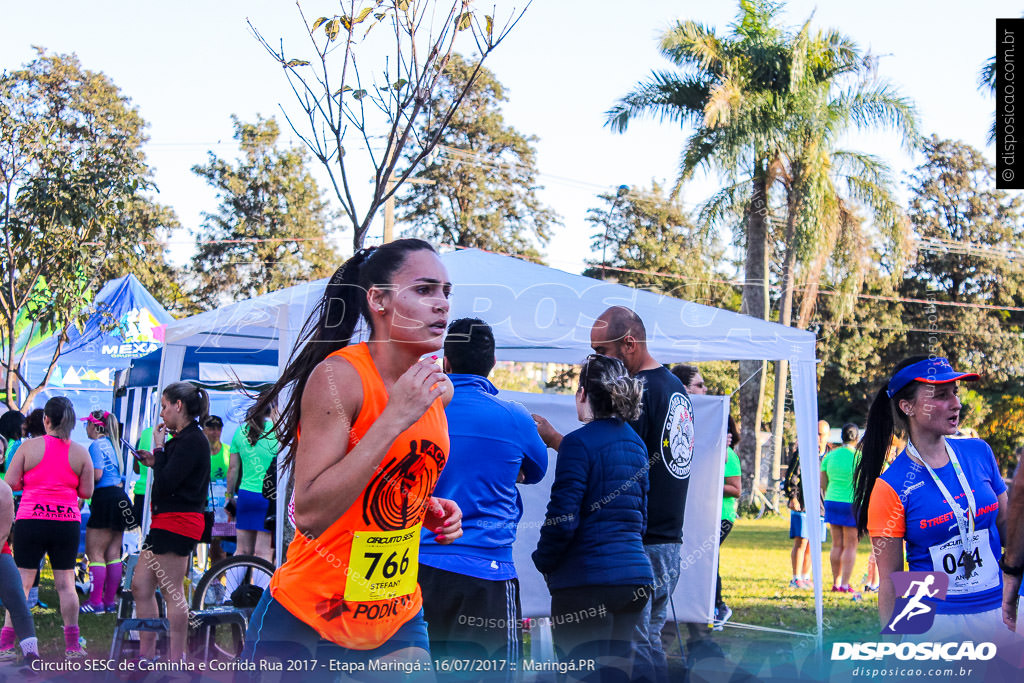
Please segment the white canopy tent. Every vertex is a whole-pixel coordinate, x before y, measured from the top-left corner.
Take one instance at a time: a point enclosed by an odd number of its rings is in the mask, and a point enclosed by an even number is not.
[[[589,334],[594,321],[608,306],[621,305],[633,309],[646,324],[650,352],[661,363],[719,360],[789,360],[806,509],[819,510],[820,500],[817,448],[817,420],[815,338],[812,333],[716,308],[580,276],[509,257],[475,250],[463,250],[441,255],[453,285],[449,318],[479,317],[493,326],[498,360],[577,363],[590,353]],[[303,324],[325,289],[326,280],[305,283],[168,324],[160,373],[160,387],[180,378],[185,349],[277,349],[279,370],[283,370]],[[820,553],[812,553],[818,644],[822,638],[822,570]],[[808,524],[811,548],[821,547],[821,525]],[[283,500],[278,499],[279,519],[283,519]]]

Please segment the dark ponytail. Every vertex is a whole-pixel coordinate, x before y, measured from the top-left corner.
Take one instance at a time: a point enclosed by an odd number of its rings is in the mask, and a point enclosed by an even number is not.
[[[248,427],[246,436],[250,446],[255,446],[258,441],[266,435],[266,420],[271,414],[274,406],[270,404],[261,404],[258,396],[256,403],[246,412],[245,423]]]
[[[301,407],[302,395],[307,381],[314,368],[332,353],[352,343],[360,318],[365,320],[372,334],[373,326],[366,295],[371,286],[390,286],[395,273],[404,263],[408,255],[417,251],[428,251],[436,253],[430,243],[417,239],[399,239],[381,246],[360,249],[336,271],[329,281],[322,297],[312,310],[301,331],[289,363],[279,380],[259,397],[249,414],[265,414],[285,389],[291,386],[291,391],[274,426],[283,450],[287,450],[283,463],[290,464],[294,457]]]
[[[180,381],[168,385],[162,392],[164,397],[172,404],[178,401],[182,402],[186,414],[193,420],[198,420],[200,424],[204,423],[209,415],[209,396],[205,389],[184,381]]]
[[[861,537],[867,532],[868,516],[868,505],[874,485],[881,472],[894,436],[902,437],[907,434],[908,426],[906,416],[899,407],[900,400],[913,400],[921,383],[914,380],[901,389],[891,398],[887,395],[888,379],[876,395],[869,409],[864,434],[858,446],[861,456],[854,475],[854,507],[857,512],[858,532]],[[927,359],[927,356],[915,356],[903,360],[895,368],[893,374],[910,365]]]
[[[727,423],[727,431],[732,437],[732,443],[731,447],[738,447],[740,437],[740,433],[732,415],[730,413]]]

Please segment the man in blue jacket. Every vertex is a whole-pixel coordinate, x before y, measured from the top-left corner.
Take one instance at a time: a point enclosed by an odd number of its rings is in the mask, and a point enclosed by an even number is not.
[[[434,496],[456,500],[463,511],[463,535],[456,544],[440,545],[433,541],[433,534],[424,531],[421,544],[419,580],[433,657],[490,658],[519,662],[522,642],[520,593],[512,549],[523,507],[516,483],[533,484],[542,480],[547,470],[547,450],[528,411],[522,405],[497,398],[498,391],[487,378],[495,364],[494,339],[492,330],[483,320],[464,318],[450,323],[444,347],[444,367],[454,386],[454,395],[446,410],[450,439],[450,455],[435,487]]]

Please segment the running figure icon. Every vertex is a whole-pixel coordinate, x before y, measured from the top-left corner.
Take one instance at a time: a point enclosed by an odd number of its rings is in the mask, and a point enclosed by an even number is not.
[[[935,581],[934,575],[930,573],[921,581],[911,581],[902,598],[910,598],[900,613],[888,626],[889,631],[897,632],[894,626],[902,619],[910,620],[914,617],[930,613],[933,608],[922,601],[926,598],[935,598],[941,591],[937,588],[933,591],[929,590]],[[911,592],[916,591],[915,595],[910,597]]]

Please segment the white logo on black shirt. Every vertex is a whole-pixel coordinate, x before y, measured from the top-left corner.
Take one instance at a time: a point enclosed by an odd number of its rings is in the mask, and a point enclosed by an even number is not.
[[[684,394],[676,392],[671,395],[661,438],[661,451],[663,460],[668,471],[678,479],[687,479],[690,475],[690,471],[692,460],[694,435],[692,405],[688,398]]]

